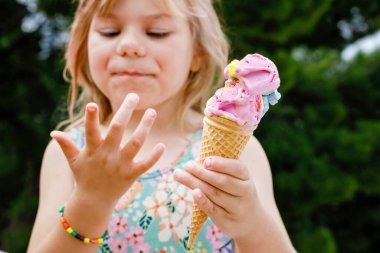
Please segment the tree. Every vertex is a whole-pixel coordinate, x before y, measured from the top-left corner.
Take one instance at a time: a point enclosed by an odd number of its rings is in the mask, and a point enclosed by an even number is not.
[[[13,252],[24,252],[30,236],[31,226],[35,217],[35,211],[37,206],[39,169],[43,151],[49,139],[49,131],[53,129],[55,124],[51,121],[52,116],[64,94],[64,86],[60,85],[61,81],[61,75],[62,63],[58,52],[45,60],[41,60],[39,55],[40,49],[39,43],[41,38],[38,32],[26,33],[21,30],[22,20],[28,13],[24,6],[12,0],[4,0],[0,11],[0,15],[5,18],[1,24],[0,51],[1,66],[0,75],[2,79],[0,107],[1,112],[0,129],[1,140],[0,145],[0,190],[1,194],[0,213],[1,236],[0,247]]]
[[[380,29],[380,1],[328,0],[315,1],[267,0],[245,1],[223,0],[217,6],[219,12],[223,13],[226,31],[232,43],[232,58],[240,58],[248,53],[258,52],[271,58],[278,66],[282,82],[280,90],[283,96],[279,103],[270,110],[255,133],[267,152],[272,168],[277,202],[293,242],[299,252],[377,252],[380,245],[380,200],[380,177],[378,170],[380,147],[380,90],[380,52],[359,55],[351,61],[341,60],[341,53],[343,48],[357,39]],[[41,32],[44,26],[32,33],[25,33],[20,30],[22,20],[27,14],[26,8],[14,1],[5,0],[1,12],[7,19],[2,23],[0,42],[2,66],[10,66],[0,70],[3,81],[0,104],[1,112],[0,133],[3,138],[0,144],[0,189],[2,200],[0,207],[1,240],[0,247],[11,252],[24,252],[34,218],[37,205],[39,168],[43,150],[49,139],[48,134],[58,121],[63,100],[67,87],[62,80],[62,51],[50,46],[50,51],[41,58]],[[39,10],[52,20],[60,17],[69,21],[75,7],[69,1],[39,1]],[[52,31],[56,31],[62,29],[57,25]]]

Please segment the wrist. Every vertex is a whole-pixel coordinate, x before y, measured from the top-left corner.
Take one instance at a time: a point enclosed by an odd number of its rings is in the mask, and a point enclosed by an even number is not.
[[[73,237],[84,243],[89,244],[89,243],[94,244],[101,244],[109,239],[109,233],[107,228],[104,233],[101,237],[97,238],[92,238],[82,235],[79,233],[72,227],[70,225],[66,219],[64,214],[65,206],[65,205],[59,210],[60,216],[60,220],[63,227],[66,231],[69,234]]]
[[[107,193],[97,194],[96,192],[92,192],[87,190],[82,187],[75,187],[72,194],[69,200],[73,202],[77,205],[83,206],[85,208],[89,208],[91,209],[95,208],[100,209],[99,211],[104,211],[104,212],[108,211],[112,211],[117,203],[118,200],[111,198],[110,197],[105,194]]]
[[[65,218],[72,228],[73,228],[79,233],[88,237],[93,238],[97,238],[102,236],[107,228],[109,220],[113,210],[114,205],[105,201],[84,196],[83,194],[76,190],[74,190],[73,194],[70,198],[65,205]]]

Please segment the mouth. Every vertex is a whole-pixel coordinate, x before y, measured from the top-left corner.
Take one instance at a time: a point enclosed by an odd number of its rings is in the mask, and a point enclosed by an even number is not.
[[[117,77],[132,78],[150,77],[152,77],[155,75],[148,73],[146,73],[142,71],[137,71],[131,70],[133,71],[126,70],[128,71],[123,70],[125,71],[117,71],[112,73],[112,75]]]

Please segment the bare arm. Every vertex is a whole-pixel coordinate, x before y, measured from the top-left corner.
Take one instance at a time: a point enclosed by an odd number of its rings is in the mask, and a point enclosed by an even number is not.
[[[65,158],[57,143],[53,141],[51,141],[46,149],[42,165],[40,177],[40,191],[38,211],[31,238],[29,242],[28,252],[32,252],[32,250],[36,248],[43,238],[47,236],[51,232],[52,228],[58,225],[57,223],[58,219],[57,211],[60,205],[66,201],[70,195],[73,188],[73,179],[69,168]]]
[[[295,252],[283,222],[276,204],[273,189],[272,175],[269,163],[266,155],[260,144],[255,137],[252,137],[242,155],[241,159],[251,170],[259,200],[258,211],[259,216],[252,232],[251,238],[246,240],[236,241],[237,248],[237,252],[251,252],[252,248],[254,248],[256,252]]]
[[[74,180],[71,170],[63,153],[56,141],[51,141],[46,149],[42,165],[40,179],[40,197],[37,215],[32,234],[28,248],[28,252],[96,252],[96,245],[91,245],[85,244],[71,237],[63,228],[59,220],[58,210],[66,201],[71,200],[70,204],[67,208],[67,219],[72,227],[76,228],[83,227],[82,231],[83,235],[97,237],[101,236],[107,226],[107,210],[101,211],[98,208],[93,208],[95,203],[87,203],[85,202],[74,204],[72,202],[79,202],[77,196],[73,198]],[[74,220],[73,212],[75,216],[86,218],[76,221]],[[103,221],[98,218],[102,216],[106,217]],[[99,210],[98,214],[93,210]],[[104,211],[106,214],[101,215]]]
[[[100,130],[97,104],[92,103],[87,106],[85,120],[85,135],[86,145],[81,151],[66,133],[56,131],[51,134],[55,140],[50,143],[45,153],[41,175],[40,203],[37,217],[30,242],[28,252],[79,252],[83,253],[96,251],[98,245],[84,243],[70,235],[62,227],[58,213],[58,209],[66,202],[65,217],[71,227],[81,235],[94,239],[102,236],[107,227],[110,216],[117,201],[128,189],[136,179],[140,175],[153,166],[162,155],[165,147],[161,144],[157,144],[150,155],[143,160],[135,161],[135,157],[143,144],[155,120],[156,114],[154,110],[148,109],[145,113],[140,123],[125,145],[121,145],[121,141],[125,132],[125,128],[138,102],[137,95],[130,94],[124,101],[112,120],[104,138]]]

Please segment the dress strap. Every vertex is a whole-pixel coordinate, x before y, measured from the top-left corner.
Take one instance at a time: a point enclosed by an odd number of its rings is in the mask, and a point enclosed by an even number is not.
[[[72,128],[69,133],[72,139],[78,146],[78,147],[82,149],[84,147],[85,143],[85,132],[83,127],[78,127],[76,128]]]

